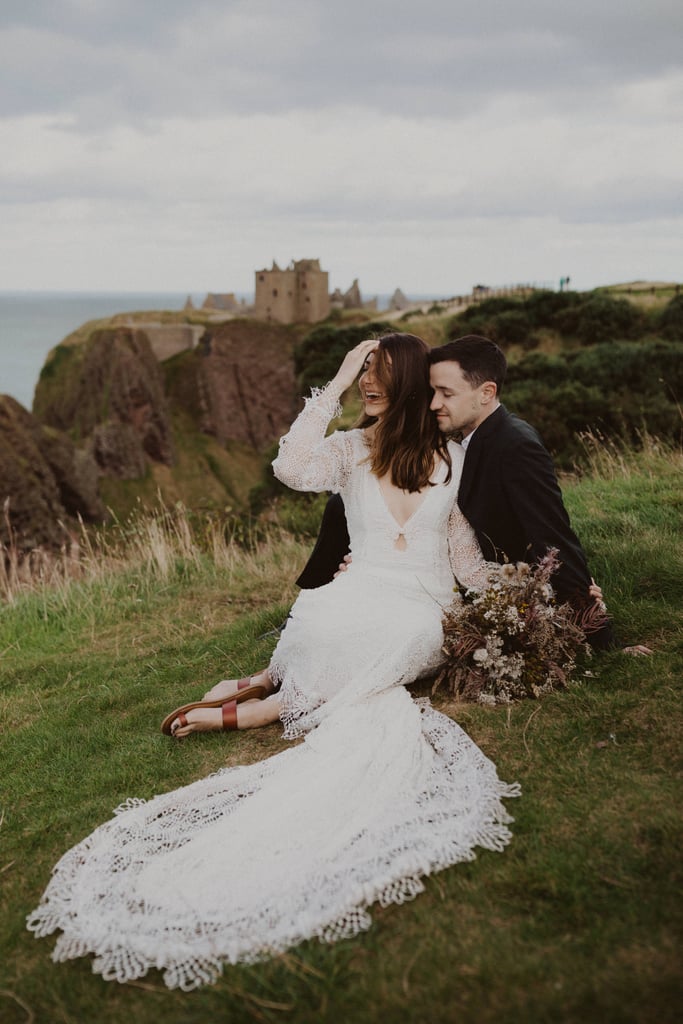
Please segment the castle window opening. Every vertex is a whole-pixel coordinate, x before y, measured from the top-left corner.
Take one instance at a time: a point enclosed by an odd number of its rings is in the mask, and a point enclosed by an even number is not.
[[[273,289],[272,292],[273,297],[277,297],[278,293],[278,291],[277,289]]]

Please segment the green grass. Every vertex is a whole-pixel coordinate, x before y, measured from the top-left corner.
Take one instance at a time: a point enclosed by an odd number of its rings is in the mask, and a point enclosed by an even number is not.
[[[405,906],[374,910],[371,932],[328,948],[313,942],[262,965],[227,969],[218,984],[188,995],[167,991],[155,973],[136,984],[107,983],[92,974],[87,959],[54,966],[49,957],[54,939],[37,940],[24,929],[25,915],[37,904],[55,860],[129,796],[150,797],[226,765],[259,759],[286,747],[277,726],[228,736],[213,734],[175,745],[157,731],[160,719],[177,702],[198,695],[217,679],[251,672],[267,660],[274,641],[262,635],[282,620],[294,595],[293,580],[308,548],[285,538],[254,551],[221,548],[217,558],[180,541],[166,560],[158,550],[137,548],[136,564],[105,557],[79,580],[14,596],[14,603],[0,605],[0,790],[0,1018],[3,1024],[109,1022],[263,1021],[500,1024],[664,1024],[675,1021],[682,992],[678,964],[681,934],[680,713],[682,660],[681,457],[652,449],[630,456],[603,455],[598,474],[567,485],[566,500],[625,642],[648,642],[656,651],[651,659],[630,658],[619,651],[595,657],[568,692],[505,709],[456,704],[439,691],[434,703],[457,720],[496,763],[502,779],[521,782],[523,797],[507,804],[515,817],[513,841],[504,854],[481,852],[476,860],[427,879],[426,892]]]

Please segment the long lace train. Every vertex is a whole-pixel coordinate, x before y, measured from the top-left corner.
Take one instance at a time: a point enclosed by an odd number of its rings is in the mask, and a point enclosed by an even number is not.
[[[509,818],[500,798],[517,795],[517,787],[501,783],[492,764],[456,724],[427,705],[418,707],[402,687],[340,711],[307,736],[304,743],[251,766],[228,769],[148,802],[133,800],[60,860],[41,904],[29,919],[29,927],[40,936],[61,929],[52,957],[58,961],[94,953],[93,971],[122,982],[139,978],[152,968],[163,970],[166,985],[188,990],[216,979],[224,963],[255,962],[314,936],[327,943],[368,929],[370,904],[401,903],[423,890],[422,876],[474,857],[474,846],[501,851],[510,839]]]

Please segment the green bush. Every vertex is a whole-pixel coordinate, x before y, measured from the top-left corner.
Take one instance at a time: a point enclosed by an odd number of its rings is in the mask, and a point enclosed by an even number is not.
[[[556,328],[557,318],[560,313],[579,304],[582,300],[580,293],[569,291],[558,292],[546,289],[538,289],[525,299],[524,308],[531,324],[535,328]]]
[[[661,312],[658,325],[661,331],[666,338],[673,340],[683,341],[683,295],[678,295],[674,296]]]
[[[463,321],[459,318],[465,314],[459,314],[451,319],[447,326],[446,333],[449,341],[462,336],[472,334],[490,338],[491,322],[491,318],[483,315],[470,316],[467,321]]]
[[[532,328],[528,316],[520,309],[511,309],[495,315],[491,320],[491,332],[489,336],[503,348],[513,345],[520,345],[528,347],[532,339]]]
[[[517,298],[503,297],[493,297],[472,305],[454,316],[446,324],[446,334],[449,340],[468,334],[474,334],[499,340],[493,337],[495,318],[500,314],[519,311],[522,306],[521,300]],[[498,342],[503,348],[504,342]]]
[[[533,425],[539,433],[545,445],[562,468],[570,468],[580,453],[580,443],[576,435],[589,429],[620,434],[621,430],[605,418],[607,407],[604,396],[598,388],[586,386],[576,381],[568,380],[558,386],[552,386],[540,380],[518,381],[506,391],[504,398],[507,408]]]
[[[461,324],[466,323],[481,316],[488,318],[507,311],[519,309],[523,304],[523,300],[517,297],[502,296],[488,298],[478,303],[474,303],[461,313],[456,315],[453,319]]]
[[[555,328],[563,334],[574,336],[584,344],[589,345],[621,339],[635,338],[641,335],[645,326],[645,319],[640,310],[626,300],[593,293],[586,299],[568,307],[556,314],[553,319]]]
[[[447,334],[450,340],[469,334],[474,334],[489,338],[505,349],[512,345],[521,345],[528,348],[533,344],[532,325],[520,302],[511,300],[495,300],[491,299],[467,310],[450,320],[447,329]],[[510,303],[514,308],[503,309],[496,313],[488,312],[481,307],[494,303]]]
[[[534,332],[540,329],[550,329],[587,345],[610,341],[634,339],[645,335],[648,330],[648,319],[644,313],[626,299],[616,298],[600,293],[555,292],[550,290],[537,290],[524,299],[508,297],[494,297],[472,305],[452,318],[447,325],[447,335],[452,339],[470,332],[494,339],[502,348],[516,343],[530,349],[535,343]],[[683,304],[675,297],[660,318],[662,326],[666,325],[667,336],[676,339],[683,336]]]
[[[570,378],[571,373],[567,359],[561,355],[550,355],[539,352],[534,352],[527,355],[519,362],[509,365],[507,375],[506,388],[531,381],[535,381],[543,383],[550,387],[556,387],[566,382]]]
[[[635,396],[664,393],[666,384],[676,396],[683,394],[683,359],[680,345],[664,341],[654,340],[641,342],[624,342],[607,345],[599,345],[567,355],[572,376],[586,384],[596,384],[607,394],[614,389],[633,391]]]
[[[562,355],[548,355],[538,352],[531,353],[509,368],[503,400],[508,407],[537,428],[547,446],[563,466],[569,466],[581,451],[575,433],[589,430],[637,444],[643,431],[680,442],[683,423],[676,401],[683,392],[683,362],[680,344],[654,340],[647,342],[619,342],[599,345]]]

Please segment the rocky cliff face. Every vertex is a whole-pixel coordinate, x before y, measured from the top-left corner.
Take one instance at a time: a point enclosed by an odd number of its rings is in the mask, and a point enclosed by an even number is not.
[[[159,364],[143,329],[113,324],[57,346],[48,357],[36,389],[33,416],[12,399],[4,398],[0,407],[0,503],[9,496],[12,526],[23,549],[60,546],[66,536],[59,522],[79,513],[86,519],[102,518],[105,511],[97,490],[106,494],[106,504],[124,515],[137,498],[154,504],[159,493],[168,501],[181,500],[190,506],[239,507],[260,475],[264,450],[286,431],[297,408],[292,347],[303,329],[236,320],[208,328],[198,346]],[[7,528],[3,525],[0,541],[8,542]]]
[[[0,543],[7,545],[12,539],[20,550],[27,551],[39,546],[59,548],[67,541],[67,529],[71,517],[79,513],[87,520],[101,519],[106,514],[97,491],[98,470],[93,458],[88,452],[78,450],[67,435],[41,423],[10,396],[0,396],[0,501],[5,507],[5,513],[0,521]],[[12,538],[7,520],[11,523]]]
[[[103,475],[135,480],[145,474],[148,459],[168,465],[173,465],[173,446],[170,419],[160,366],[143,331],[126,327],[96,330],[85,344],[77,346],[58,346],[44,367],[36,390],[33,412],[42,422],[70,433],[90,450]]]
[[[251,323],[247,321],[235,321],[207,331],[198,351],[197,370],[197,388],[200,429],[223,444],[229,440],[240,441],[258,449],[265,448],[286,431],[292,419],[295,384],[293,361],[283,344],[284,330],[275,326]]]

